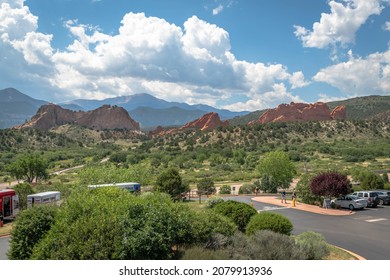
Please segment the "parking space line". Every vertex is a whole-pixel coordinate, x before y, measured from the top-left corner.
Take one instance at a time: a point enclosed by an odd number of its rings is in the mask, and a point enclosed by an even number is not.
[[[263,207],[263,209],[257,211],[259,212],[264,211],[280,210],[283,209],[288,209],[288,207],[278,207],[267,206]]]
[[[367,222],[376,222],[388,220],[385,218],[378,218],[379,219],[364,220]]]

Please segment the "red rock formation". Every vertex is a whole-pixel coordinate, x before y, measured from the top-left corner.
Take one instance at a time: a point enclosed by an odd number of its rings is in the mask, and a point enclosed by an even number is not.
[[[307,104],[309,105],[302,109],[302,120],[305,121],[321,121],[330,120],[332,119],[329,108],[326,104],[321,102],[319,102],[312,104]]]
[[[300,103],[296,103],[292,102],[289,104],[280,104],[277,108],[268,110],[260,116],[259,120],[251,122],[250,124],[260,123],[262,124],[270,122],[278,122],[301,121],[320,121],[336,119],[345,119],[345,107],[341,106],[336,111],[336,109],[331,113],[328,106],[325,103],[319,102],[312,104]]]
[[[211,112],[211,113],[206,114],[200,118],[191,122],[190,122],[179,128],[175,129],[171,129],[165,130],[160,126],[157,127],[155,131],[150,132],[151,137],[152,136],[160,136],[174,133],[188,129],[193,128],[202,130],[212,129],[223,126],[228,126],[230,122],[226,121],[221,121],[221,120],[218,114],[216,113]]]
[[[126,110],[120,107],[105,105],[95,110],[86,112],[79,111],[77,112],[66,109],[54,104],[48,104],[40,107],[36,115],[34,115],[30,121],[15,128],[26,128],[28,127],[46,130],[62,125],[75,123],[88,128],[95,129],[117,129],[140,130],[139,124],[131,118]]]
[[[206,114],[200,118],[194,121],[190,122],[186,124],[179,129],[183,130],[189,128],[196,128],[201,130],[212,129],[223,126],[225,126],[229,125],[229,122],[227,121],[222,122],[218,114],[213,112]]]
[[[125,109],[121,107],[105,105],[95,110],[86,112],[79,118],[74,122],[76,123],[89,128],[102,130],[105,129],[117,129],[136,130],[140,130],[139,123],[133,120]]]
[[[346,107],[344,106],[336,106],[331,113],[332,118],[336,120],[342,120],[346,119]]]

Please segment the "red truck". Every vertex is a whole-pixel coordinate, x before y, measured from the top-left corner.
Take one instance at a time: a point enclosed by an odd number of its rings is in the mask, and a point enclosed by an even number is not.
[[[18,213],[19,211],[19,198],[15,191],[16,190],[9,189],[5,189],[7,190],[0,190],[0,225],[2,225],[3,220],[8,219],[14,218]]]

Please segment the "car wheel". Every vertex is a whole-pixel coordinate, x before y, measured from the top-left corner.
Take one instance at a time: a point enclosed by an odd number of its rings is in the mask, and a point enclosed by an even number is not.
[[[383,200],[380,200],[379,203],[379,205],[383,205],[384,204]]]
[[[351,211],[354,210],[354,206],[352,205],[353,204],[349,205],[349,208]]]

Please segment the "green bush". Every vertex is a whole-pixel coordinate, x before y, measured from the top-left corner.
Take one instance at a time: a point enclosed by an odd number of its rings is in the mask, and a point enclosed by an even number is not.
[[[239,260],[297,260],[306,259],[306,255],[304,251],[302,251],[300,247],[296,245],[293,237],[267,230],[264,230],[256,232],[250,236],[246,236],[240,233],[233,236],[231,245],[226,248],[229,253],[230,259]]]
[[[85,189],[76,192],[72,192],[65,203],[61,207],[56,218],[55,222],[45,237],[34,248],[31,259],[67,259],[71,260],[96,259],[119,259],[122,251],[125,234],[123,230],[123,217],[126,213],[126,204],[130,204],[129,194],[123,190],[115,188],[98,188],[93,190]]]
[[[26,183],[20,183],[16,185],[12,188],[15,190],[19,197],[19,207],[22,211],[23,210],[27,208],[27,196],[34,193],[34,192],[30,184]]]
[[[225,201],[216,205],[213,209],[215,211],[231,219],[237,226],[239,230],[244,232],[248,223],[252,216],[256,214],[257,212],[254,208],[249,205],[245,203],[229,200],[230,201]]]
[[[219,193],[222,194],[231,194],[231,187],[229,185],[225,185],[221,187]]]
[[[312,260],[320,260],[322,259],[329,254],[329,249],[326,243],[324,238],[321,234],[309,231],[310,232],[305,232],[295,237],[295,241],[298,246],[300,246],[303,251],[305,251],[306,255],[307,255],[307,259]]]
[[[248,236],[252,235],[256,232],[262,230],[269,230],[283,234],[290,235],[293,228],[293,226],[289,219],[282,215],[277,213],[269,212],[262,212],[253,216],[252,216],[246,228],[246,233]]]
[[[238,227],[229,219],[209,210],[202,212],[196,212],[183,203],[174,203],[168,194],[150,193],[139,195],[134,195],[124,190],[115,188],[99,188],[94,190],[84,189],[72,193],[61,207],[53,225],[46,235],[33,249],[32,259],[68,259],[72,260],[95,259],[171,259],[176,257],[176,248],[198,244],[207,244],[215,233],[227,236],[232,236]]]
[[[38,206],[22,211],[17,218],[11,233],[12,236],[10,244],[10,249],[8,253],[9,260],[22,260],[29,259],[34,247],[44,236],[50,229],[54,221],[58,208],[57,206],[47,205],[41,205],[43,206]]]
[[[210,197],[207,201],[207,206],[208,208],[212,208],[216,205],[220,203],[224,202],[223,198],[222,198],[218,196],[214,196]]]
[[[255,188],[257,188],[252,184],[245,184],[241,186],[239,190],[239,194],[251,194],[255,192]]]
[[[181,241],[180,244],[188,246],[188,244],[202,244],[206,247],[212,248],[218,245],[213,244],[216,241],[212,239],[217,235],[220,236],[228,237],[233,235],[237,230],[237,226],[228,218],[211,210],[207,210],[202,212],[186,212],[190,214],[185,218],[188,223],[187,227],[181,231],[186,234],[182,234],[188,238]]]

